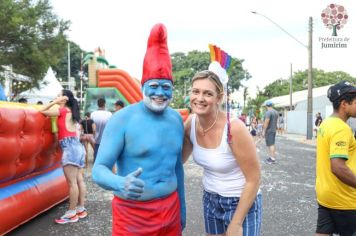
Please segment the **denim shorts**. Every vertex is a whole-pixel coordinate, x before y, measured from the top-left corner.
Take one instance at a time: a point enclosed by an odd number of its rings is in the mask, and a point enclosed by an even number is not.
[[[59,141],[62,151],[63,151],[62,158],[62,166],[71,165],[77,166],[77,167],[81,168],[85,167],[85,151],[83,145],[82,145],[77,137],[68,137],[63,139]]]
[[[228,226],[232,219],[239,202],[239,197],[224,197],[220,195],[215,193],[211,193],[204,191],[203,198],[205,229],[207,234],[224,234],[226,231]],[[258,194],[255,200],[245,218],[243,224],[243,236],[256,236],[260,235],[260,231],[262,219],[262,198],[261,194]]]

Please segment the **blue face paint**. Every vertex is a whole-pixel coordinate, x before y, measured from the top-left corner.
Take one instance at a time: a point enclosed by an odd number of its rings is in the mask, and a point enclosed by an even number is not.
[[[155,112],[162,112],[169,104],[172,98],[173,90],[173,86],[171,80],[153,79],[144,83],[143,88],[143,101],[147,108]]]

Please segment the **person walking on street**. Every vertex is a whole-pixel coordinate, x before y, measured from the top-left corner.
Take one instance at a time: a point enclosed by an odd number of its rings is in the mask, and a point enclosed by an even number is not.
[[[254,139],[255,140],[257,133],[257,118],[255,117],[253,117],[250,125],[250,133]]]
[[[240,117],[239,115],[239,118],[246,126],[247,122],[247,118],[245,113],[242,113]]]
[[[356,235],[356,142],[351,127],[347,125],[346,121],[351,117],[356,118],[356,88],[348,82],[343,81],[329,88],[327,95],[333,106],[333,111],[332,115],[324,120],[321,124],[318,131],[317,142],[316,177],[316,194],[318,205],[318,215],[316,231],[317,236],[337,234],[341,236],[352,236]]]
[[[83,144],[85,148],[86,154],[85,158],[86,166],[88,166],[88,145],[89,143],[94,151],[95,147],[95,141],[94,137],[95,129],[96,129],[94,121],[90,118],[90,112],[88,112],[85,114],[85,118],[80,122],[81,128],[81,134],[80,139]]]
[[[277,122],[277,131],[279,135],[283,135],[284,133],[284,118],[282,113],[279,113],[279,114]]]
[[[267,110],[265,114],[263,127],[262,134],[262,135],[265,139],[266,145],[268,147],[269,153],[269,157],[264,161],[268,164],[274,164],[276,163],[275,154],[275,140],[277,127],[278,113],[275,109],[272,108],[273,104],[271,101],[267,101],[266,104]]]
[[[322,120],[321,114],[319,111],[316,115],[316,118],[314,124],[315,125],[314,128],[315,133],[315,137],[317,137],[317,133],[321,123],[323,119]]]
[[[69,187],[69,210],[61,217],[55,220],[56,223],[61,224],[76,222],[81,218],[85,218],[87,216],[87,212],[84,206],[86,193],[86,187],[83,176],[83,169],[85,166],[85,152],[84,148],[80,142],[78,137],[77,128],[78,123],[80,120],[80,113],[78,104],[71,91],[69,90],[62,90],[61,94],[56,99],[39,110],[44,115],[52,117],[57,117],[58,133],[58,138],[62,152],[62,164],[65,177]],[[59,105],[56,109],[49,109],[56,104]]]
[[[100,98],[97,100],[98,110],[92,112],[90,117],[93,121],[95,125],[94,136],[95,140],[94,155],[94,162],[95,162],[98,150],[100,145],[103,132],[107,122],[112,115],[112,113],[108,111],[106,111],[105,104],[106,106],[106,101],[104,98]]]
[[[259,188],[261,175],[259,162],[257,157],[255,144],[245,124],[239,119],[233,119],[230,124],[232,137],[230,143],[227,142],[228,130],[227,117],[225,113],[221,111],[219,107],[223,100],[223,86],[218,76],[213,71],[200,71],[192,78],[192,86],[190,98],[191,107],[194,114],[189,117],[185,124],[185,133],[183,153],[183,161],[186,162],[191,153],[195,162],[204,168],[203,183],[203,204],[206,235],[219,235],[258,236],[260,232],[262,213],[262,198]]]

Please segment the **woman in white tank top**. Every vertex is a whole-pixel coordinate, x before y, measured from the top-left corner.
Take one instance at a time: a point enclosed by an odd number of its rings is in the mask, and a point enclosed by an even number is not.
[[[252,138],[245,125],[238,119],[232,120],[230,125],[231,143],[227,144],[228,128],[226,114],[219,110],[219,106],[223,99],[223,86],[216,74],[210,71],[201,71],[194,76],[192,80],[192,88],[190,96],[190,101],[193,114],[188,119],[185,124],[185,136],[183,152],[183,161],[186,162],[191,153],[194,161],[204,169],[203,178],[203,184],[204,190],[203,199],[205,226],[207,235],[234,235],[255,236],[260,234],[262,203],[261,196],[259,189],[261,174],[255,146]]]

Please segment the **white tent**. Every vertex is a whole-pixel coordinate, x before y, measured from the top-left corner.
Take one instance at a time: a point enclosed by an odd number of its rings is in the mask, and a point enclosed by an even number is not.
[[[47,103],[55,98],[60,93],[63,88],[55,76],[53,71],[51,67],[50,66],[43,80],[42,84],[39,89],[35,88],[21,93],[18,97],[19,98],[23,97],[27,98],[29,104],[35,104],[39,101],[42,101],[44,104]]]

